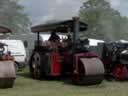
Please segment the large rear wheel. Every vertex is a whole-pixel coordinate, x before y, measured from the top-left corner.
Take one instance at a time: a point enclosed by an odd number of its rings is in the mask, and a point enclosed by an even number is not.
[[[42,64],[41,53],[37,52],[35,52],[32,57],[31,59],[30,66],[30,71],[33,78],[39,80],[42,78],[42,73],[43,75],[42,68]]]

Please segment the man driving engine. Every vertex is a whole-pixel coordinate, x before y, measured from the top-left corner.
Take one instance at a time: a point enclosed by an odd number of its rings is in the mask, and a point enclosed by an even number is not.
[[[50,38],[49,36],[49,41],[55,42],[60,41],[60,37],[55,33],[57,32],[52,31],[51,34]]]

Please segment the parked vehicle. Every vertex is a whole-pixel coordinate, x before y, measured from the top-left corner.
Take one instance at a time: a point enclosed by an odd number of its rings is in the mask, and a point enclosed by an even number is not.
[[[114,78],[114,79],[119,80],[127,80],[128,78],[128,41],[124,40],[121,40],[113,42],[106,43],[108,42],[101,42],[97,45],[99,46],[93,47],[93,51],[95,51],[103,62],[104,64],[105,71],[105,75],[106,79],[110,80]]]
[[[16,67],[18,67],[18,69],[23,68],[27,63],[26,57],[27,59],[26,54],[26,50],[24,44],[25,43],[21,40],[0,40],[1,43],[6,43],[4,44],[8,45],[8,49],[10,51],[12,56],[13,56],[16,64]],[[7,49],[5,50],[6,52],[7,50]]]
[[[106,77],[110,78],[108,77],[113,77],[117,80],[124,80],[128,79],[128,68],[127,70],[128,66],[128,57],[127,59],[128,55],[128,42],[123,42],[118,41],[114,42],[108,43],[103,44],[102,53],[102,59],[104,63],[106,76]]]
[[[104,68],[102,63],[95,53],[88,52],[84,45],[88,44],[87,43],[87,40],[80,40],[79,37],[79,32],[81,32],[87,30],[87,24],[84,23],[79,21],[80,20],[76,17],[72,19],[74,20],[68,20],[50,24],[47,24],[35,26],[31,28],[32,32],[37,33],[37,41],[35,45],[35,47],[33,51],[30,59],[29,62],[30,71],[32,78],[37,79],[41,79],[44,77],[52,77],[69,76],[73,83],[78,84],[97,84],[101,83],[104,77]],[[57,33],[67,33],[71,32],[72,34],[71,39],[69,35],[66,40],[62,40],[62,42],[58,41],[59,40],[58,38],[57,42],[51,41],[45,41],[45,42],[40,40],[40,33],[43,32],[52,32],[52,34]]]
[[[14,82],[16,78],[16,73],[14,63],[14,58],[11,54],[11,53],[8,49],[8,45],[4,43],[0,43],[0,88],[12,88],[14,84]],[[11,30],[5,27],[1,26],[0,27],[0,33],[2,38],[2,34],[3,35],[7,33],[11,33]]]

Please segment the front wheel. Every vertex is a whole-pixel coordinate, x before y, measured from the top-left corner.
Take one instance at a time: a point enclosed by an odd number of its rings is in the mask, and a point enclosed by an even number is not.
[[[116,80],[125,80],[127,76],[128,72],[128,71],[125,65],[120,64],[116,64],[114,67],[113,71],[113,75]]]

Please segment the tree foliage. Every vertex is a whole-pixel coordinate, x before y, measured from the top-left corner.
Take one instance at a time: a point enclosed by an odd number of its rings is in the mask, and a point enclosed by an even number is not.
[[[16,33],[23,32],[27,32],[29,28],[28,26],[30,25],[30,21],[28,17],[25,13],[24,11],[24,7],[23,6],[19,4],[17,0],[0,0],[0,25],[6,26],[10,28],[14,33],[14,34]]]
[[[128,19],[126,17],[122,17],[118,11],[113,9],[110,5],[109,2],[108,2],[104,0],[89,0],[85,2],[84,1],[83,5],[80,10],[80,14],[79,14],[81,18],[81,20],[87,23],[88,25],[88,31],[84,34],[88,37],[100,39],[109,40],[113,40],[120,39],[126,37],[126,36],[128,33],[126,29],[127,27],[128,29]]]

